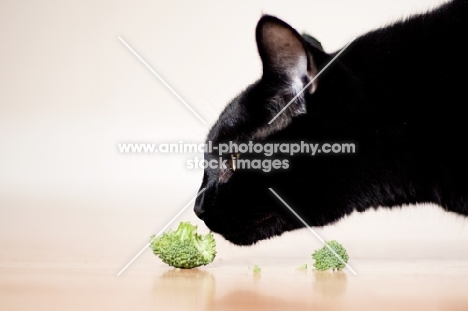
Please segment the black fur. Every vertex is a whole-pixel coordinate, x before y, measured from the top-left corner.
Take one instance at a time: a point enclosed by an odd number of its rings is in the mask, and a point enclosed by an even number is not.
[[[289,156],[290,169],[265,173],[260,170],[230,170],[206,169],[201,187],[207,189],[196,201],[195,211],[210,229],[236,244],[247,245],[303,226],[267,188],[272,188],[312,226],[323,226],[334,222],[351,212],[380,207],[395,207],[414,203],[432,202],[451,212],[468,215],[468,152],[466,147],[468,128],[466,111],[468,84],[468,57],[464,47],[468,32],[468,0],[456,0],[428,13],[413,16],[405,20],[368,33],[356,39],[348,48],[317,80],[314,89],[309,88],[271,125],[267,124],[297,92],[291,86],[294,80],[306,84],[336,53],[326,54],[318,41],[307,35],[300,35],[288,25],[273,16],[263,16],[257,27],[257,43],[264,67],[262,78],[250,86],[228,105],[212,128],[207,138],[215,144],[226,141],[291,142],[353,142],[356,146],[356,154]],[[206,159],[218,158],[212,154],[205,154]]]

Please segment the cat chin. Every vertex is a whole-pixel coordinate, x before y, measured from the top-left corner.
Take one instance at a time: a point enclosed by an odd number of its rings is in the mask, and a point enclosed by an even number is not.
[[[228,231],[225,226],[219,226],[219,222],[215,227],[210,226],[210,222],[205,220],[205,222],[212,231],[221,235],[227,240],[235,245],[248,246],[255,244],[259,241],[269,239],[282,234],[287,231],[293,230],[294,228],[286,223],[280,217],[269,215],[262,219],[255,221],[249,226],[244,223],[236,228],[231,227]]]
[[[225,239],[232,243],[236,245],[243,246],[250,246],[255,244],[260,241],[272,238],[272,237],[281,235],[285,231],[274,234],[268,233],[268,230],[263,231],[261,228],[257,228],[254,232],[246,232],[245,229],[243,233],[237,234],[221,234]]]

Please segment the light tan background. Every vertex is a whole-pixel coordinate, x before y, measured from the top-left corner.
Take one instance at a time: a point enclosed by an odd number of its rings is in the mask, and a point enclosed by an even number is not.
[[[203,171],[185,169],[185,161],[195,155],[123,155],[118,153],[117,142],[202,142],[208,129],[169,92],[116,37],[121,36],[211,125],[228,100],[260,76],[261,67],[254,40],[254,30],[261,13],[274,14],[288,22],[300,32],[305,31],[321,40],[326,51],[335,51],[357,35],[415,12],[422,12],[442,2],[438,0],[410,1],[401,0],[257,1],[230,2],[213,1],[1,1],[0,6],[0,195],[0,261],[11,264],[24,260],[52,263],[94,262],[109,266],[117,272],[126,262],[197,193]],[[391,211],[379,210],[349,217],[333,226],[318,230],[325,239],[337,239],[349,248],[352,258],[468,258],[468,227],[466,219],[442,212],[435,206],[421,206]],[[267,257],[293,254],[307,258],[320,243],[305,229],[247,248],[232,246],[217,235],[220,257],[247,263],[253,254],[262,254]],[[206,232],[203,223],[195,218],[191,206],[178,220],[191,220]],[[141,257],[154,260],[153,255],[148,251]]]

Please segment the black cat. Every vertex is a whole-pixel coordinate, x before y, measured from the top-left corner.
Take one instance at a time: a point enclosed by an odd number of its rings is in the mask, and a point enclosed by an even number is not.
[[[226,168],[205,169],[202,187],[207,189],[196,199],[195,212],[210,229],[236,244],[247,245],[304,226],[267,188],[273,188],[310,226],[323,226],[334,222],[354,211],[362,212],[369,208],[392,207],[425,202],[432,202],[451,212],[468,215],[468,126],[466,111],[468,86],[468,59],[464,41],[468,38],[468,0],[455,0],[428,13],[416,15],[394,24],[368,33],[358,38],[272,123],[267,124],[294,96],[298,94],[337,53],[328,54],[324,52],[319,42],[308,35],[301,35],[284,22],[272,16],[263,16],[257,25],[256,34],[258,49],[263,65],[263,75],[232,101],[221,114],[206,138],[214,143],[251,141],[260,143],[305,141],[319,143],[347,142],[356,144],[355,154],[325,154],[292,156],[274,155],[289,162],[288,169],[276,169],[267,173],[261,170],[236,169],[230,155],[224,155],[228,163]],[[218,159],[217,152],[205,153],[205,160]],[[259,155],[241,154],[240,158],[251,159]]]

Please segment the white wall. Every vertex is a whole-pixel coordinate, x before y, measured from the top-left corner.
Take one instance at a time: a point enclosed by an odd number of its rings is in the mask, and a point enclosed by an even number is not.
[[[202,142],[208,129],[165,88],[116,37],[121,36],[211,125],[227,101],[260,76],[260,64],[254,40],[254,28],[262,13],[277,15],[301,32],[305,31],[318,38],[328,52],[337,50],[355,36],[373,28],[382,26],[414,12],[422,12],[445,0],[398,0],[372,1],[368,0],[288,1],[145,1],[53,1],[14,1],[0,3],[0,197],[4,210],[17,200],[40,198],[67,200],[100,200],[104,202],[125,202],[118,206],[129,217],[142,208],[156,218],[130,228],[144,230],[145,234],[160,227],[195,194],[201,181],[202,171],[186,170],[185,160],[193,155],[121,155],[117,150],[118,142]],[[417,208],[391,212],[372,212],[365,215],[355,215],[322,233],[328,237],[355,239],[405,239],[408,235],[429,241],[435,237],[454,240],[468,237],[465,219],[442,213],[437,209]],[[41,208],[33,203],[24,203],[31,208]],[[72,208],[64,204],[63,209]]]

